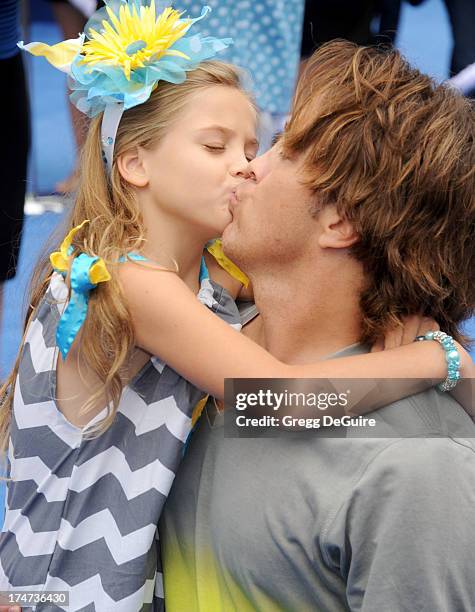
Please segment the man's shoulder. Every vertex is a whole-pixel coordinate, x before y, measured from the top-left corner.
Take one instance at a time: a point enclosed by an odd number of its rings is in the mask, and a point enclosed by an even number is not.
[[[375,411],[365,415],[375,420],[376,426],[369,428],[349,428],[347,432],[347,438],[360,438],[433,437],[443,436],[468,438],[472,445],[475,441],[475,423],[459,403],[448,393],[443,393],[433,387],[407,397],[387,405]],[[370,347],[361,343],[356,343],[326,357],[329,359],[364,354],[370,352]],[[379,393],[377,382],[375,379],[375,392]],[[364,397],[360,400],[364,402]]]
[[[376,424],[371,431],[371,437],[404,437],[411,438],[415,437],[426,438],[431,437],[466,438],[469,445],[475,448],[475,423],[458,402],[447,393],[442,393],[435,388],[431,388],[417,394],[412,395],[387,405],[367,415],[375,420]],[[360,432],[351,430],[348,437],[358,437],[364,435]]]
[[[421,603],[431,590],[446,581],[452,585],[445,595],[459,601],[459,593],[464,592],[473,599],[473,584],[467,566],[474,565],[474,531],[468,528],[473,512],[473,493],[475,486],[475,448],[468,440],[445,438],[399,438],[391,441],[374,454],[355,479],[351,488],[331,514],[322,539],[322,550],[329,564],[349,567],[347,591],[358,601],[364,596],[365,607],[381,610],[381,605],[373,603],[375,594],[392,609],[398,609],[403,584],[414,579],[410,588],[412,593],[421,597]],[[393,594],[384,581],[389,575],[395,578]],[[460,609],[464,607],[448,604],[444,609]],[[362,576],[366,572],[365,587],[361,590]],[[378,592],[379,584],[383,584],[382,591]],[[434,584],[433,576],[440,576]]]
[[[408,475],[418,481],[427,481],[428,475],[432,473],[434,477],[440,479],[443,474],[461,474],[461,467],[473,480],[475,486],[475,445],[473,439],[464,438],[444,437],[410,438],[401,438],[393,440],[382,448],[376,453],[368,464],[368,472],[382,473],[389,469],[394,477],[405,475],[406,481]]]
[[[406,438],[394,440],[380,449],[371,459],[353,482],[353,486],[348,490],[340,509],[342,516],[350,515],[356,509],[360,512],[364,507],[370,512],[375,503],[389,515],[395,510],[423,513],[427,516],[433,511],[434,507],[443,508],[448,512],[451,504],[456,503],[465,513],[472,512],[472,500],[475,483],[475,447],[472,440],[442,437],[444,438]]]
[[[355,474],[339,504],[340,524],[356,507],[360,510],[366,507],[369,513],[376,503],[390,513],[397,507],[403,510],[431,512],[433,506],[448,507],[452,502],[471,509],[473,493],[475,486],[475,446],[472,440],[457,438],[442,437],[432,438],[400,438],[389,441],[374,449],[365,465]]]
[[[462,436],[454,436],[431,427],[421,428],[419,433],[396,436],[393,429],[391,437],[379,438],[353,439],[351,445],[355,461],[346,482],[345,493],[341,498],[348,503],[353,497],[361,495],[365,498],[379,495],[382,490],[394,491],[401,486],[399,493],[406,497],[417,491],[421,492],[426,491],[428,500],[441,494],[441,486],[447,494],[452,487],[456,487],[463,483],[467,484],[468,490],[475,491],[475,432],[471,433],[472,437]],[[403,416],[405,412],[399,411],[398,416]],[[402,407],[394,405],[394,410]]]

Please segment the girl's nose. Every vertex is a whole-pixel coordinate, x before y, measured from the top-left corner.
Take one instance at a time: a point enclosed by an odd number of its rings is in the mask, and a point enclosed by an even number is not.
[[[254,172],[252,164],[254,160],[251,161],[236,168],[232,171],[233,176],[244,179],[248,179],[255,180],[256,176]]]

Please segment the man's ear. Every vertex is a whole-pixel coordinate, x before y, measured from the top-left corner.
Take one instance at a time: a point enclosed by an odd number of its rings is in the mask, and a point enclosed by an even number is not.
[[[321,228],[321,232],[318,238],[318,243],[321,248],[348,248],[354,244],[359,240],[359,236],[350,221],[340,216],[335,205],[326,205],[318,212],[318,220]]]
[[[117,160],[118,169],[122,177],[129,183],[137,187],[144,187],[148,185],[149,180],[143,160],[143,150],[139,147],[134,147],[120,155]]]

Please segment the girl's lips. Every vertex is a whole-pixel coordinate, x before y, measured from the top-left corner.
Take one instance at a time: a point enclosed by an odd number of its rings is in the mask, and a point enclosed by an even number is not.
[[[235,211],[234,210],[234,208],[238,203],[238,199],[235,191],[233,190],[231,193],[229,200],[229,204],[231,212]]]

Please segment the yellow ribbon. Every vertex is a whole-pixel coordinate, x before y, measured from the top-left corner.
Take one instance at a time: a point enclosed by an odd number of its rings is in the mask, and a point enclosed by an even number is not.
[[[193,428],[201,415],[209,397],[208,395],[198,402],[193,410],[192,415],[192,426]]]
[[[221,239],[216,239],[207,248],[208,252],[212,255],[219,265],[234,278],[240,282],[246,288],[249,284],[250,280],[224,253]]]
[[[70,230],[70,231],[61,243],[60,250],[50,254],[50,261],[54,269],[59,272],[69,272],[69,261],[70,257],[69,252],[74,236],[86,224],[90,222],[87,218],[79,225]],[[111,277],[102,258],[100,258],[89,268],[89,278],[92,284],[96,284],[109,281]]]

